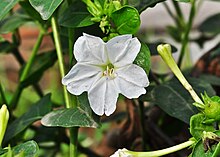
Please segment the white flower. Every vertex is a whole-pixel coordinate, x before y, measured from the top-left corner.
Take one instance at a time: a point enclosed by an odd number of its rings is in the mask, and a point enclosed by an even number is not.
[[[67,86],[67,90],[71,93],[75,95],[81,95],[84,91],[88,91],[88,97],[90,105],[93,111],[98,115],[103,115],[104,113],[108,116],[114,112],[116,108],[116,104],[119,92],[128,98],[138,98],[141,94],[145,94],[146,90],[143,88],[148,86],[149,84],[148,78],[144,70],[140,67],[134,64],[132,64],[140,50],[141,45],[137,38],[132,38],[132,35],[123,35],[115,37],[110,40],[106,43],[100,38],[86,34],[83,34],[83,36],[79,37],[75,43],[74,48],[74,55],[77,61],[77,62],[72,68],[66,76],[62,79],[62,83]]]
[[[124,148],[123,149],[119,149],[112,155],[109,157],[132,157],[132,155],[131,155],[126,152],[128,150]]]

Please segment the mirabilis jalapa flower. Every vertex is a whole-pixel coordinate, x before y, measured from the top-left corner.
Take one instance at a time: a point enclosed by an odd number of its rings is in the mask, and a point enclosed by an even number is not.
[[[106,43],[100,38],[90,35],[84,33],[83,36],[79,37],[75,43],[74,48],[74,55],[77,61],[77,62],[72,68],[69,72],[62,80],[62,84],[67,86],[67,90],[71,93],[75,95],[79,95],[86,91],[88,92],[88,97],[90,105],[92,109],[96,114],[100,116],[104,114],[108,116],[114,112],[116,108],[116,104],[119,92],[128,98],[138,98],[142,94],[146,93],[145,87],[149,85],[148,77],[143,69],[133,63],[136,57],[140,50],[141,45],[137,38],[132,38],[132,35],[123,35],[115,37],[110,40]]]

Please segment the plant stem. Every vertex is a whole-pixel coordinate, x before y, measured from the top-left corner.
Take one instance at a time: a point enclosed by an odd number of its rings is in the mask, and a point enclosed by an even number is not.
[[[1,81],[0,84],[0,96],[2,101],[0,101],[1,104],[0,105],[4,104],[8,105],[6,98],[4,93],[3,88],[1,84]]]
[[[62,79],[65,75],[64,65],[63,60],[64,62],[63,58],[61,45],[60,38],[60,37],[58,33],[58,27],[56,19],[53,17],[52,16],[51,22],[53,33],[53,35],[55,43],[56,50],[58,58],[59,68],[61,77]],[[70,108],[70,103],[68,94],[65,86],[63,86],[64,95],[66,108]]]
[[[160,150],[147,152],[140,152],[126,151],[126,153],[133,155],[135,157],[157,157],[165,155],[181,150],[190,146],[196,142],[194,141],[189,141],[191,140],[187,141],[183,143],[176,145],[175,146]]]
[[[64,63],[62,52],[61,44],[60,39],[60,37],[58,31],[58,27],[57,22],[54,16],[53,18],[52,16],[51,21],[51,22],[53,33],[55,44],[57,54],[58,58],[60,73],[62,78],[63,78],[65,74]],[[78,128],[70,128],[70,157],[76,157],[77,153],[77,142],[78,132]],[[66,108],[75,107],[77,106],[77,104],[73,104],[71,107],[69,96],[68,94],[65,86],[63,86],[64,96],[65,100]]]
[[[181,41],[182,47],[181,46],[180,56],[178,62],[178,66],[181,67],[183,60],[186,49],[188,43],[190,30],[191,30],[194,18],[195,17],[196,7],[195,2],[196,4],[196,0],[192,0],[191,2],[192,6],[191,7],[190,14],[188,22],[186,26],[185,33],[184,31],[182,42]]]
[[[38,37],[36,43],[33,48],[32,51],[31,55],[27,63],[26,62],[26,66],[25,66],[23,71],[22,72],[20,79],[20,82],[24,81],[26,78],[30,70],[30,69],[32,66],[35,58],[40,46],[45,33],[46,32],[42,29],[41,29]]]
[[[70,157],[76,157],[77,156],[77,152],[78,140],[78,127],[72,127],[74,128],[70,128]]]
[[[22,72],[19,82],[20,82],[14,94],[9,106],[11,110],[12,109],[15,108],[18,103],[20,96],[22,92],[23,88],[21,85],[21,82],[25,80],[27,76],[30,71],[31,67],[32,66],[37,53],[40,47],[42,40],[44,36],[45,32],[43,28],[41,28],[40,32],[37,39],[36,43],[33,48],[32,51],[30,58],[27,63]],[[19,54],[14,55],[16,56]]]

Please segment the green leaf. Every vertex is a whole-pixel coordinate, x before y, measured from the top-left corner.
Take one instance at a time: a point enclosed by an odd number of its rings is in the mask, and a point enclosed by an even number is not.
[[[32,20],[31,19],[24,15],[19,14],[15,14],[7,18],[0,22],[0,33],[2,34],[11,32],[23,25],[28,22]]]
[[[211,84],[211,85],[220,86],[220,81],[219,77],[215,76],[216,75],[207,74],[203,74],[199,76],[200,79],[205,81]]]
[[[213,35],[218,35],[216,34],[220,33],[220,13],[216,13],[218,14],[213,15],[210,17],[209,17],[204,21],[202,23],[199,27],[199,30],[204,33],[209,33]]]
[[[81,3],[83,2],[78,2],[74,3],[69,7],[60,15],[58,19],[58,23],[62,26],[63,26],[71,28],[82,27],[93,25],[94,23],[95,22],[91,21],[92,16],[91,15],[87,10],[84,4]]]
[[[125,6],[120,9],[116,11],[111,14],[111,18],[118,33],[121,34],[134,34],[139,30],[140,24],[140,16],[138,12],[135,8],[129,6]]]
[[[142,100],[147,100],[152,102],[159,106],[162,109],[168,114],[171,116],[183,121],[183,122],[188,123],[189,123],[190,119],[191,116],[197,113],[197,109],[191,104],[194,102],[187,90],[180,84],[178,80],[174,79],[173,79],[168,82],[164,84],[157,86],[149,93],[144,97],[143,95]],[[188,78],[189,83],[191,84],[193,88],[198,94],[199,95],[205,91],[210,95],[215,95],[215,92],[211,86],[211,85],[205,82],[198,79],[192,78]]]
[[[138,11],[141,12],[148,8],[149,7],[153,7],[158,3],[166,1],[167,0],[128,0],[129,5],[134,6],[136,8],[137,8]]]
[[[20,154],[21,152],[23,156],[26,157],[36,157],[39,150],[37,143],[34,141],[29,141],[18,145],[13,148],[12,147],[13,154],[14,156]]]
[[[192,156],[190,157],[219,157],[220,151],[220,143],[212,145],[211,148],[211,150],[209,150],[206,152],[205,153],[203,142],[202,140],[199,140],[196,144],[194,148],[193,149]],[[220,135],[220,131],[217,131],[213,133],[217,134],[219,137]]]
[[[149,49],[145,43],[141,42],[141,47],[140,51],[137,56],[134,62],[134,64],[135,64],[143,68],[148,75],[150,70],[151,65],[151,61],[150,58],[151,60],[150,51]]]
[[[97,128],[99,125],[99,117],[95,115],[94,114],[91,109],[88,101],[87,94],[84,93],[78,97],[79,102],[80,106],[76,108],[60,109],[53,111],[43,117],[41,121],[43,125],[50,127],[77,127],[75,126],[82,127],[90,127]]]
[[[44,22],[41,17],[39,13],[32,7],[29,1],[20,1],[19,3],[22,8],[23,10],[24,8],[24,10],[31,18],[36,20],[40,22],[41,24],[44,23]]]
[[[204,114],[200,113],[199,114],[193,115],[190,120],[190,132],[193,137],[198,140],[202,138],[203,132],[203,131],[210,132],[216,131],[215,130],[213,126],[215,125],[211,124],[205,124],[203,123],[206,117]]]
[[[0,11],[1,9],[0,14],[0,20],[2,20],[5,15],[17,4],[19,0],[2,0],[0,3]]]
[[[8,141],[24,130],[30,125],[34,122],[40,119],[46,114],[51,111],[52,106],[51,99],[50,101],[51,94],[48,94],[45,96],[40,100],[33,105],[25,114],[18,118],[9,125],[6,131],[5,137],[4,138],[4,142],[6,142]]]
[[[47,52],[37,55],[34,61],[31,69],[29,73],[26,78],[21,82],[21,86],[23,87],[27,87],[29,85],[34,84],[40,80],[44,72],[49,68],[53,66],[57,59],[57,57],[55,51],[53,50],[54,51]],[[20,69],[23,70],[23,69],[24,68]]]
[[[62,2],[64,0],[29,0],[30,4],[38,11],[41,16],[43,20],[48,20],[53,13],[56,9]]]
[[[92,16],[89,13],[85,12],[72,12],[68,14],[64,14],[59,20],[59,24],[62,26],[68,27],[71,28],[83,27],[93,25],[94,23],[95,22],[91,21]]]

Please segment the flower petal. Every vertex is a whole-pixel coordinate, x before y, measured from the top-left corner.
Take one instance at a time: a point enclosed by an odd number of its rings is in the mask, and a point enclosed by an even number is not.
[[[114,80],[107,80],[107,86],[105,98],[105,106],[104,108],[106,116],[108,116],[112,114],[116,109],[116,105],[119,93],[119,92],[115,84]]]
[[[138,98],[141,95],[146,93],[146,89],[145,91],[144,87],[141,87],[131,82],[127,81],[124,79],[120,77],[117,77],[114,79],[117,86],[120,91],[120,93],[124,95],[125,96],[130,99],[134,98]]]
[[[75,57],[78,62],[88,62],[92,64],[102,64],[106,63],[107,59],[107,55],[105,51],[105,44],[101,38],[90,35],[84,33],[83,36],[79,37],[75,43],[74,46],[74,53]]]
[[[113,80],[108,80],[108,78],[107,77],[103,77],[92,87],[91,88],[88,93],[89,102],[92,109],[96,114],[101,116],[102,115],[105,113],[108,116],[114,112],[116,108],[116,104],[118,96],[118,91]]]
[[[62,80],[62,84],[64,85],[68,85],[70,83],[74,81],[76,81],[87,78],[88,79],[89,79],[101,72],[102,72],[102,69],[100,67],[92,65],[81,63],[77,63],[77,64],[72,67],[72,68],[68,73]]]
[[[113,64],[115,65],[113,66],[120,67],[129,64],[133,63],[133,62],[135,59],[140,50],[141,46],[141,45],[137,38],[132,38],[132,36],[130,35],[122,35],[113,38],[107,42],[106,46],[110,62]]]
[[[130,64],[132,65],[125,66],[121,68],[117,69],[116,70],[117,76],[123,78],[123,79],[136,85],[142,87],[147,87],[149,85],[149,81],[147,76],[144,70],[140,67],[134,64]]]
[[[73,81],[69,83],[68,82],[67,89],[71,94],[78,95],[82,94],[84,91],[88,91],[91,87],[97,80],[101,78],[102,74],[103,73],[99,73],[89,78],[86,78],[75,81]]]

